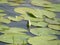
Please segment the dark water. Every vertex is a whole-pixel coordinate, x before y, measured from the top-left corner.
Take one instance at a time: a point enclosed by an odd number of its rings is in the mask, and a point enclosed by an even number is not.
[[[12,16],[21,15],[19,14],[14,12],[14,10],[12,10],[16,7],[11,7],[6,4],[0,4],[0,9],[4,9],[6,14],[7,14],[6,18],[8,16]],[[13,27],[18,27],[22,28],[27,29],[26,24],[28,23],[25,21],[22,21],[18,22],[12,22],[9,24],[8,25],[8,26]],[[25,4],[21,4],[21,5],[17,7],[26,7],[39,8],[43,8],[41,7],[31,5],[29,0],[26,0]],[[60,0],[50,0],[51,2],[56,3],[60,3]],[[60,18],[60,13],[56,13],[58,18]],[[5,43],[1,42],[0,41],[0,45],[5,45]],[[30,33],[30,32],[26,33],[32,36],[34,35]],[[5,25],[7,25],[6,23]],[[60,36],[59,37],[60,39]]]

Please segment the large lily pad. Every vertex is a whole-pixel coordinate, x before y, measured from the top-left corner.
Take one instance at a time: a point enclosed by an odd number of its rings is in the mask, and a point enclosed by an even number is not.
[[[60,30],[60,25],[48,25],[48,27],[56,30]]]
[[[29,43],[33,45],[60,45],[60,40],[52,40],[50,39],[55,39],[55,37],[50,36],[52,37],[48,36],[36,36],[38,37],[33,37],[28,40]]]
[[[21,33],[20,34],[18,33],[13,33],[15,34],[11,33],[7,33],[5,34],[0,36],[0,41],[1,41],[13,44],[15,45],[18,44],[20,45],[28,43],[27,42],[27,38],[29,38],[29,36],[25,34]]]
[[[60,34],[60,32],[53,30],[49,28],[33,28],[35,29],[31,29],[30,32],[35,35],[41,36],[44,35],[42,36],[46,35],[44,36],[55,34]]]

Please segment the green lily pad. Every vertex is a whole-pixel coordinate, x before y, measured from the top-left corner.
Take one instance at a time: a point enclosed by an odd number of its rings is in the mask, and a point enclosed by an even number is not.
[[[32,22],[31,21],[32,25],[37,26],[45,27],[49,24],[48,23],[44,22]]]
[[[53,36],[49,37],[51,36],[36,36],[38,37],[33,37],[28,40],[29,43],[33,45],[60,45],[60,40],[50,40],[56,38]]]
[[[10,2],[9,1],[8,5],[13,6],[19,6],[21,4]]]
[[[6,14],[2,13],[0,13],[0,17],[6,16]]]
[[[13,33],[15,34],[11,33],[7,33],[5,34],[0,36],[0,41],[1,41],[13,44],[19,44],[20,45],[28,43],[27,42],[27,38],[28,38],[30,37],[26,34],[22,33],[18,34],[20,33]]]
[[[0,12],[6,12],[4,10],[0,9]]]
[[[19,6],[19,8],[15,8],[14,11],[18,13],[20,13],[24,15],[27,15],[27,13],[31,13],[32,15],[32,16],[36,17],[43,18],[42,15],[44,14],[40,11],[42,10],[30,8],[24,7],[20,8]]]
[[[60,24],[60,22],[55,19],[51,20],[53,19],[45,18],[45,21],[50,24]]]
[[[44,15],[48,17],[49,18],[55,18],[56,16],[57,15],[53,12],[45,10],[42,10]]]
[[[60,25],[50,25],[49,23],[48,27],[56,30],[60,30]]]
[[[0,0],[0,3],[8,3],[8,0]]]
[[[43,35],[44,36],[45,35],[46,36],[54,34],[60,34],[60,32],[53,30],[49,28],[33,28],[35,29],[31,29],[30,32],[35,35],[42,36]]]
[[[11,27],[9,30],[3,31],[3,33],[19,33],[28,32],[28,31],[22,28]]]
[[[9,27],[4,25],[1,25],[0,23],[0,33],[2,31],[9,30]]]
[[[11,21],[10,20],[3,17],[0,17],[0,22],[9,24]]]
[[[48,7],[52,7],[52,3],[48,1],[44,0],[31,0],[31,4],[38,6]]]
[[[53,4],[53,7],[49,8],[44,8],[47,10],[56,12],[60,12],[60,4]]]
[[[13,17],[12,16],[8,17],[9,20],[16,21],[20,21],[24,18],[20,16]]]

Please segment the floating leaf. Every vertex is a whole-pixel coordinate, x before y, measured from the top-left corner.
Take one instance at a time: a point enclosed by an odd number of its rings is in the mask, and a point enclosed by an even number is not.
[[[31,4],[38,6],[48,7],[52,7],[52,3],[48,1],[42,0],[31,0]]]
[[[0,18],[0,22],[7,23],[7,24],[11,22],[11,21],[5,18],[1,17]]]
[[[42,10],[44,15],[48,17],[49,18],[55,18],[56,16],[56,14],[55,13],[50,11]]]
[[[8,3],[8,0],[0,0],[0,3]]]
[[[60,25],[50,25],[49,23],[48,27],[56,30],[60,30]]]
[[[45,22],[32,22],[31,21],[32,25],[37,26],[46,27],[48,24]]]
[[[8,5],[13,6],[19,6],[21,4],[10,2],[9,1]]]
[[[44,8],[47,10],[56,12],[60,12],[60,4],[51,4],[54,6],[50,8]]]
[[[0,9],[0,12],[4,12],[4,10]]]
[[[50,39],[55,39],[55,37],[53,36],[36,36],[38,37],[33,37],[28,40],[29,43],[33,45],[60,45],[60,40],[52,40]]]
[[[2,13],[0,13],[0,17],[6,16],[6,14]]]
[[[4,25],[1,25],[0,23],[0,33],[2,31],[9,30],[9,27]]]
[[[20,28],[12,27],[8,30],[2,32],[7,33],[20,33],[27,32],[27,30]]]
[[[24,15],[27,15],[27,13],[30,13],[35,17],[43,18],[43,12],[42,14],[41,10],[38,9],[34,9],[25,7],[20,8],[19,6],[19,8],[15,8],[14,11],[18,13],[20,13]]]
[[[9,20],[16,21],[20,21],[24,18],[20,16],[13,17],[12,16],[8,17]]]
[[[44,36],[55,34],[60,34],[60,32],[53,30],[49,28],[35,28],[30,30],[31,33],[36,35],[41,36],[43,35]]]
[[[45,21],[50,24],[60,24],[60,22],[54,19],[53,20],[48,18],[45,18]]]
[[[1,41],[13,44],[19,44],[20,45],[28,43],[27,42],[27,38],[29,38],[29,36],[27,34],[21,33],[20,34],[16,33],[12,34],[14,33],[7,33],[5,34],[0,36],[0,41]]]

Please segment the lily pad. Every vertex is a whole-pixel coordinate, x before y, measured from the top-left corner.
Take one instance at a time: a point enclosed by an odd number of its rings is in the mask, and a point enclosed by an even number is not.
[[[13,44],[19,44],[20,45],[28,43],[27,42],[27,38],[28,38],[30,37],[26,34],[20,33],[21,34],[17,33],[12,34],[14,33],[7,33],[5,34],[0,36],[0,41],[1,41]]]
[[[35,35],[41,36],[44,35],[42,36],[46,35],[45,36],[56,34],[60,34],[60,32],[53,30],[49,28],[33,28],[35,29],[31,29],[30,32]]]
[[[9,27],[5,25],[0,24],[0,33],[2,31],[9,30]]]
[[[53,7],[49,8],[44,8],[47,10],[56,12],[60,12],[60,4],[53,4]]]
[[[11,27],[9,30],[3,31],[3,33],[19,33],[28,32],[28,31],[22,28]]]
[[[0,13],[0,17],[6,16],[6,14],[2,13]]]
[[[4,12],[4,10],[0,9],[0,12]]]
[[[58,20],[54,19],[53,20],[48,18],[45,18],[45,21],[50,24],[60,24],[60,22]]]
[[[60,40],[50,40],[56,38],[52,36],[51,37],[49,36],[36,36],[38,37],[33,37],[28,40],[29,43],[33,45],[60,45]]]
[[[20,21],[24,18],[20,16],[13,17],[12,16],[8,17],[9,20],[16,21]]]
[[[32,25],[37,26],[45,27],[49,24],[48,23],[44,22],[32,22],[31,21]]]
[[[0,3],[8,3],[8,0],[0,0]]]
[[[48,25],[49,28],[57,30],[60,30],[60,25]]]
[[[55,18],[56,16],[57,15],[53,12],[45,10],[42,10],[44,15],[48,17],[49,18]]]
[[[52,7],[52,3],[48,1],[44,0],[31,0],[31,4],[38,6],[48,7]]]
[[[0,22],[9,24],[11,21],[10,20],[3,17],[0,17]]]

